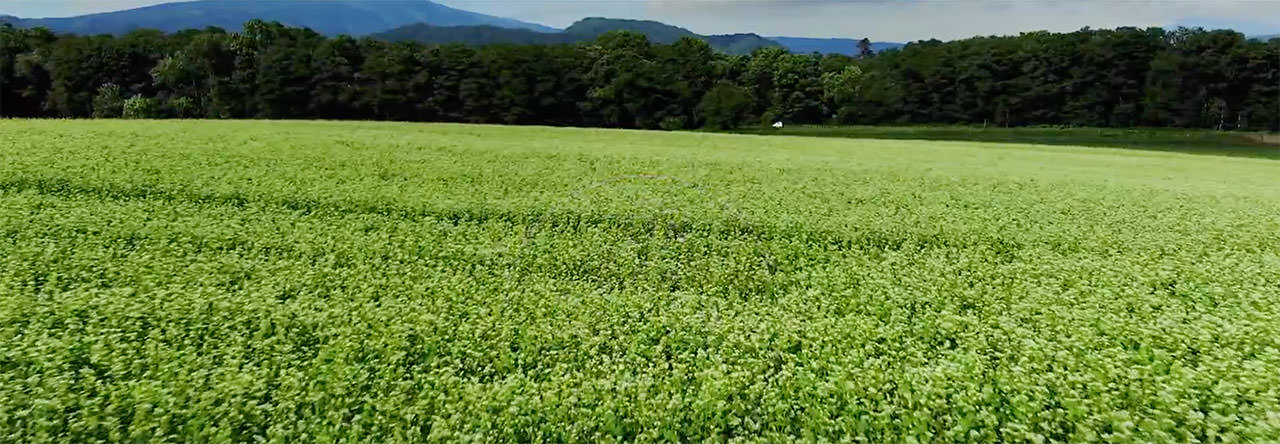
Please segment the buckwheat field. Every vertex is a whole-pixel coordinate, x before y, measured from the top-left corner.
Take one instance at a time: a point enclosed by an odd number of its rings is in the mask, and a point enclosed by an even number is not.
[[[0,121],[0,442],[906,442],[1274,442],[1280,438],[1280,161],[1072,147],[392,123],[24,121]]]

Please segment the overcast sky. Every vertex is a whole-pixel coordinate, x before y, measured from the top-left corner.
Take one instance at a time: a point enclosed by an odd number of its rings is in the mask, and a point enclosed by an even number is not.
[[[946,39],[1037,30],[1070,31],[1083,27],[1106,28],[1121,26],[1165,26],[1184,25],[1233,28],[1251,35],[1280,33],[1280,0],[437,0],[454,7],[564,28],[581,17],[594,16],[659,20],[705,34],[743,32],[786,36],[871,38],[882,41],[904,41],[932,38]],[[153,0],[0,0],[0,13],[28,17],[65,16],[122,9],[165,2]]]

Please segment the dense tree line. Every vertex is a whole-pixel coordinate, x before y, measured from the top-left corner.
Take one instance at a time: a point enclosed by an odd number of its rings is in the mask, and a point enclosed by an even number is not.
[[[723,127],[777,120],[795,123],[957,123],[1003,125],[1154,126],[1280,130],[1280,40],[1252,41],[1233,31],[1139,29],[1089,30],[912,43],[899,50],[859,56],[792,54],[780,48],[763,48],[749,55],[724,55],[701,40],[686,37],[668,45],[652,43],[640,34],[616,31],[577,45],[432,46],[343,37],[327,38],[311,31],[253,20],[235,34],[214,28],[169,34],[140,30],[121,37],[55,35],[45,30],[0,27],[0,115],[9,117],[308,118],[470,122],[676,129],[709,126]]]

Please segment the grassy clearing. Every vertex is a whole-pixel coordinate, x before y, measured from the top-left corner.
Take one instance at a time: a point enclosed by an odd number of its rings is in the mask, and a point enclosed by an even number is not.
[[[1227,132],[1192,129],[1073,128],[1036,127],[1016,128],[953,126],[806,126],[800,125],[777,130],[770,128],[756,128],[739,131],[746,134],[792,135],[798,136],[906,140],[963,141],[1118,148],[1229,156],[1280,159],[1280,146],[1273,135],[1263,133]]]
[[[1280,434],[1280,163],[1265,160],[1114,150],[944,142],[887,141],[392,123],[4,121],[0,123],[0,441],[365,442],[871,441],[876,442],[1263,442]]]

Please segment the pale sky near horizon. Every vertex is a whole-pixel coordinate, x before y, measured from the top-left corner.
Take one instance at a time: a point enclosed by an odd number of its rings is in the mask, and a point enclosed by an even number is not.
[[[1280,0],[823,0],[436,0],[452,7],[560,27],[587,16],[658,20],[706,34],[748,32],[770,35],[814,37],[867,37],[881,41],[907,41],[932,38],[950,39],[981,35],[1002,35],[1035,30],[1070,31],[1084,27],[1107,28],[1122,26],[1202,26],[1208,28],[1232,28],[1251,35],[1280,33]],[[163,0],[0,0],[0,13],[25,17],[57,17],[118,10],[167,2]]]

